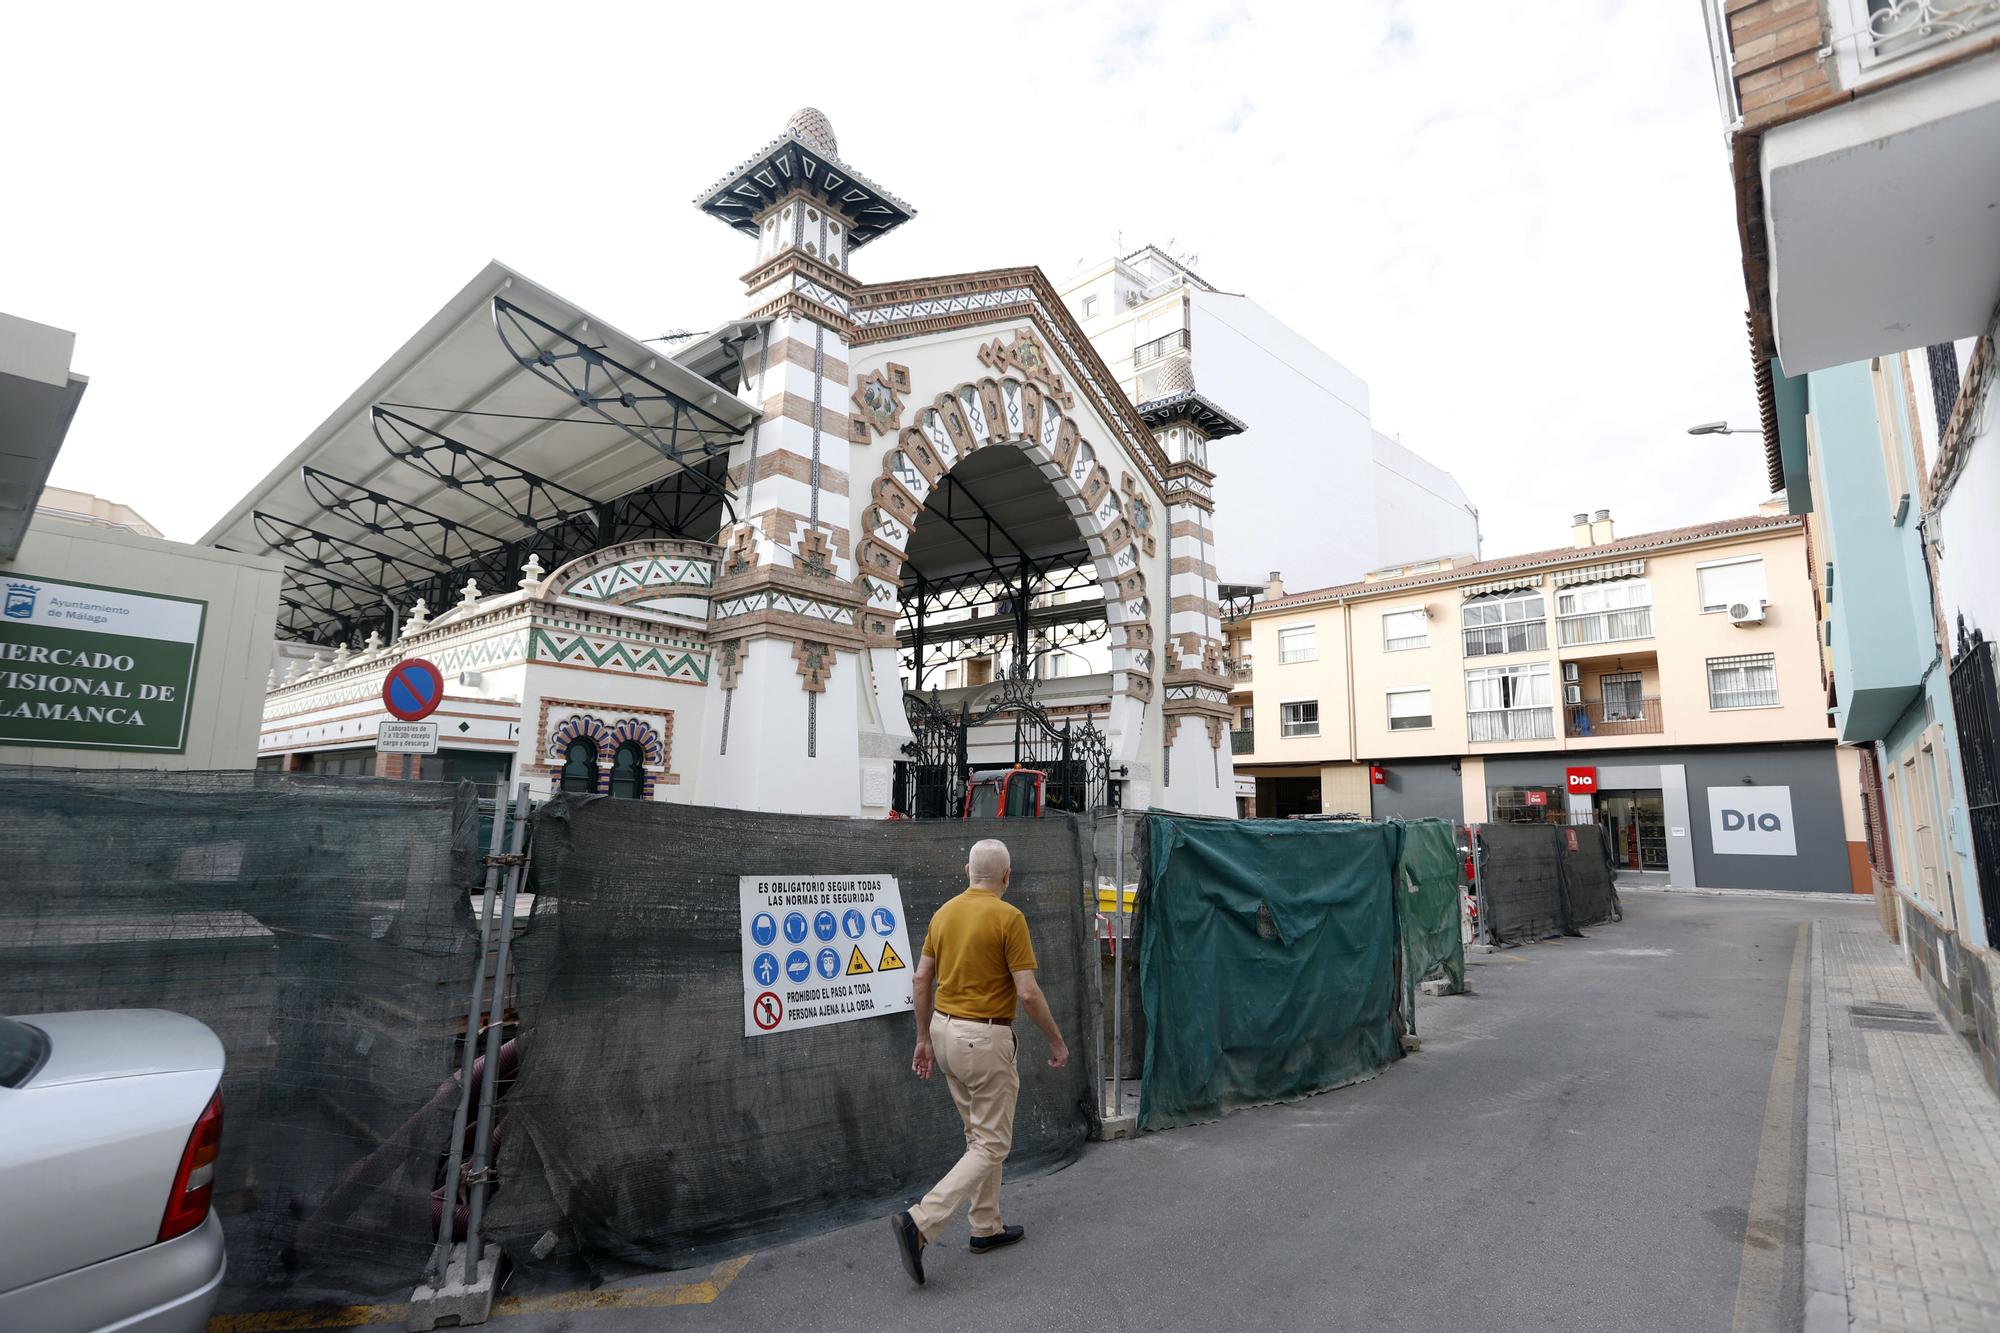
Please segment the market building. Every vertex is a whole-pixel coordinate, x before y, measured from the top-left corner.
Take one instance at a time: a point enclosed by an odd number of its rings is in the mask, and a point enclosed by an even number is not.
[[[1425,562],[1422,572],[1388,569],[1359,582],[1262,598],[1229,620],[1238,774],[1255,782],[1248,811],[1265,817],[1305,813],[1489,821],[1602,822],[1626,870],[1679,886],[1867,891],[1869,887],[1854,753],[1837,749],[1826,716],[1807,534],[1800,519],[1776,512],[1620,538],[1607,511],[1576,515],[1570,545],[1494,560]]]
[[[71,369],[73,333],[0,314],[0,680],[0,764],[161,769],[249,768],[255,758],[266,648],[283,565],[278,561],[165,541],[128,507],[45,484],[88,383]]]
[[[214,527],[209,545],[287,561],[278,634],[320,650],[268,684],[259,762],[276,768],[529,781],[534,787],[778,811],[875,816],[948,813],[971,767],[1019,762],[1048,772],[1050,802],[1071,808],[1115,802],[1227,815],[1234,807],[1205,440],[1235,420],[1196,394],[1142,412],[1126,397],[1048,279],[1031,267],[868,284],[852,274],[856,253],[913,217],[913,209],[845,163],[825,117],[809,109],[695,201],[752,250],[743,316],[661,351],[497,263],[483,271]],[[387,670],[415,655],[444,675],[438,754],[412,757],[376,751]],[[1103,668],[1038,694],[1041,658],[1085,642],[1103,645]],[[941,689],[931,666],[995,661],[992,678]]]

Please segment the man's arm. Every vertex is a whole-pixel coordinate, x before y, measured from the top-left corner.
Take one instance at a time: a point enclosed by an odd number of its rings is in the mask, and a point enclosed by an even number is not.
[[[1018,1000],[1049,1041],[1051,1052],[1047,1062],[1049,1067],[1059,1069],[1066,1065],[1069,1053],[1033,969],[1013,970],[1012,975]]]
[[[913,976],[913,1004],[916,1021],[916,1041],[912,1064],[913,1071],[923,1080],[928,1080],[932,1075],[934,1056],[930,1036],[933,1006],[933,990],[935,967],[935,957],[927,954],[921,957]]]

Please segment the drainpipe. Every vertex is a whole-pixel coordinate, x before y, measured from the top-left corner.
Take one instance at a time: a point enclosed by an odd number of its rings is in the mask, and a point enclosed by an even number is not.
[[[1358,763],[1358,735],[1356,709],[1356,695],[1353,677],[1354,658],[1352,633],[1351,604],[1343,601],[1343,662],[1346,690],[1347,735],[1350,762]],[[1369,793],[1369,814],[1372,819],[1372,787]]]
[[[400,618],[395,606],[386,593],[381,600],[390,617],[390,631],[386,643],[393,644],[399,639],[400,625]]]

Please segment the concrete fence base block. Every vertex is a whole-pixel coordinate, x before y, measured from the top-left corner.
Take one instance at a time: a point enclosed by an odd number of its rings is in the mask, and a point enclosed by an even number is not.
[[[1450,979],[1446,978],[1437,978],[1421,982],[1419,986],[1420,991],[1424,996],[1437,997],[1460,993],[1454,987]]]
[[[1408,1033],[1399,1034],[1402,1047],[1405,1053],[1413,1053],[1421,1050],[1422,1046],[1421,1038],[1414,1034]]]
[[[410,1298],[409,1333],[426,1333],[440,1327],[466,1327],[485,1323],[489,1316],[494,1295],[498,1253],[496,1247],[486,1246],[476,1273],[470,1283],[465,1278],[465,1245],[454,1245],[443,1285],[436,1287],[427,1284],[418,1288]]]
[[[1093,1137],[1100,1141],[1109,1141],[1132,1137],[1136,1134],[1136,1118],[1128,1115],[1105,1116]]]

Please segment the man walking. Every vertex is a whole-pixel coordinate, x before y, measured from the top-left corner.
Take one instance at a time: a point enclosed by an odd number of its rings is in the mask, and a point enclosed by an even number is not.
[[[1049,1039],[1049,1067],[1064,1068],[1069,1053],[1035,976],[1036,963],[1024,915],[1004,899],[1011,876],[1010,856],[1003,842],[989,838],[973,845],[966,868],[968,888],[939,908],[931,921],[913,981],[917,1034],[912,1069],[926,1081],[940,1064],[965,1130],[966,1151],[953,1168],[914,1208],[889,1219],[904,1266],[915,1283],[924,1284],[922,1251],[968,1198],[972,1252],[978,1255],[1022,1240],[1024,1228],[1002,1223],[999,1201],[1003,1165],[1011,1147],[1014,1112],[1020,1084],[1013,1024],[1017,1001]]]

